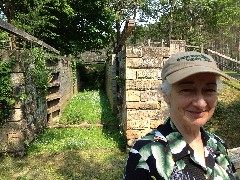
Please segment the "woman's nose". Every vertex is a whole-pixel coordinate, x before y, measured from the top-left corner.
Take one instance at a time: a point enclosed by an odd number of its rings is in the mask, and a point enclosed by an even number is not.
[[[196,106],[201,107],[205,107],[207,104],[206,100],[202,94],[196,94],[193,100],[193,105]]]

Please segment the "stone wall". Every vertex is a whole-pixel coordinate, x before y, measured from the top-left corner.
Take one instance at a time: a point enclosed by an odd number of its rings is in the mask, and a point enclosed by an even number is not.
[[[73,75],[71,63],[71,58],[69,57],[56,56],[54,59],[48,59],[46,62],[48,68],[52,70],[51,75],[52,77],[49,83],[47,99],[47,121],[50,123],[57,120],[61,117],[61,113],[69,101],[72,97],[74,95],[77,93],[77,84],[73,82]]]
[[[9,108],[10,114],[9,118],[5,120],[5,122],[0,128],[0,153],[7,152],[24,152],[26,144],[32,141],[35,136],[42,128],[46,126],[47,114],[47,110],[46,101],[37,93],[37,89],[32,77],[24,71],[23,66],[25,69],[34,68],[29,64],[22,64],[20,58],[20,51],[1,51],[1,60],[8,61],[14,60],[10,57],[16,57],[16,63],[13,69],[9,74],[11,78],[13,90],[11,91],[13,92],[12,97],[17,101],[14,105]],[[21,100],[20,95],[25,94],[26,97]]]
[[[24,152],[27,144],[31,143],[40,131],[46,127],[48,122],[61,116],[61,111],[76,91],[75,87],[73,90],[72,73],[70,58],[62,57],[55,57],[55,59],[50,61],[46,58],[47,65],[51,72],[52,78],[49,83],[47,99],[37,92],[36,84],[30,74],[22,69],[34,68],[34,65],[30,64],[22,64],[21,60],[24,56],[20,57],[20,51],[1,51],[1,56],[0,60],[10,61],[12,56],[16,56],[16,63],[10,75],[13,86],[13,93],[12,97],[16,100],[15,104],[9,108],[11,114],[4,124],[0,126],[0,153],[11,153]],[[21,94],[27,96],[22,99]],[[3,110],[1,106],[0,108],[1,112]]]
[[[126,46],[121,52],[118,53],[116,60],[116,78],[117,83],[116,104],[119,120],[120,118],[120,125],[126,137],[128,146],[130,146],[139,138],[149,132],[163,122],[166,116],[166,106],[158,91],[158,88],[161,83],[161,69],[164,62],[170,55],[179,51],[185,51],[185,41],[171,41],[170,46],[168,47],[139,46],[141,47]],[[113,99],[110,101],[114,102]]]

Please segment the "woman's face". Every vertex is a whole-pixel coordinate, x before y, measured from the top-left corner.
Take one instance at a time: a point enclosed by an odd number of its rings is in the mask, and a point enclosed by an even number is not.
[[[170,107],[170,116],[172,120],[183,125],[187,126],[196,127],[200,127],[204,125],[212,116],[214,112],[217,101],[217,94],[216,75],[211,73],[200,73],[188,77],[172,85],[172,90],[170,96],[164,98]]]

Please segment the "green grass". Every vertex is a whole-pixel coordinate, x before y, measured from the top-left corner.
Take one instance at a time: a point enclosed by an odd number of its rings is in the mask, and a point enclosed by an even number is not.
[[[46,129],[38,137],[28,148],[26,156],[22,157],[23,158],[17,157],[4,156],[0,157],[0,179],[6,180],[13,179],[24,179],[28,180],[32,179],[45,180],[59,179],[86,180],[92,179],[109,180],[113,179],[117,180],[122,178],[122,173],[125,163],[127,155],[125,151],[125,140],[123,136],[119,131],[116,118],[112,115],[110,105],[106,96],[103,91],[97,90],[85,91],[80,93],[72,99],[70,103],[65,109],[63,113],[63,118],[57,123],[68,124],[81,124],[82,122],[95,123],[103,123],[102,127],[80,128],[66,128]],[[104,124],[110,124],[113,126],[105,126]],[[74,117],[78,114],[81,114],[76,118]]]
[[[86,91],[78,93],[75,97],[73,97],[71,101],[64,110],[62,114],[62,118],[60,119],[58,123],[61,124],[80,124],[84,122],[91,123],[115,124],[117,123],[117,119],[112,115],[111,108],[106,95],[103,91],[99,90],[93,90],[91,91]]]
[[[117,149],[124,150],[125,144],[123,136],[119,134],[118,130],[106,130],[101,127],[93,127],[91,128],[71,128],[49,129],[45,130],[43,134],[39,136],[35,142],[28,148],[28,153],[37,153],[54,152],[70,150],[95,149],[93,150],[102,149]]]
[[[0,167],[0,179],[3,180],[34,180],[32,179],[41,180],[87,180],[91,179],[100,180],[120,180],[122,175],[122,171],[125,163],[126,154],[122,152],[117,149],[97,149],[99,150],[89,149],[90,150],[83,149],[85,150],[59,151],[54,153],[46,152],[38,154],[30,154],[22,158],[0,157],[1,164]]]

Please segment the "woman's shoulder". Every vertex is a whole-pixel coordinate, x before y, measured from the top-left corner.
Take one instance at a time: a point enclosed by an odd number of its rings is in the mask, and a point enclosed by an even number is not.
[[[167,140],[161,132],[156,129],[153,130],[149,133],[144,136],[140,139],[139,139],[134,143],[133,148],[137,150],[139,150],[143,148],[143,147],[145,148],[149,147],[149,148],[154,144],[156,143],[164,145],[167,143]]]
[[[206,132],[206,133],[208,136],[209,137],[207,141],[208,146],[210,146],[215,152],[219,152],[225,155],[229,154],[228,153],[228,149],[226,144],[224,140],[217,135],[212,133]]]
[[[225,142],[222,138],[217,135],[213,133],[211,133],[207,131],[205,131],[206,135],[208,136],[210,140],[214,141],[216,143],[220,143],[225,144]]]

